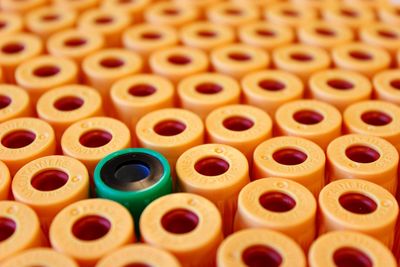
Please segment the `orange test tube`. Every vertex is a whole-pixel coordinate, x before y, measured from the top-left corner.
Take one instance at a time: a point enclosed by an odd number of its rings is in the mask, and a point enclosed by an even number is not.
[[[117,117],[129,127],[133,127],[134,128],[139,119],[150,112],[155,110],[173,107],[174,97],[174,86],[169,80],[163,77],[150,74],[137,74],[119,80],[113,84],[110,93],[114,108],[116,111]],[[136,131],[132,131],[133,134]]]
[[[12,256],[20,252],[30,248],[37,247],[45,245],[44,237],[41,231],[38,217],[34,211],[34,210],[24,204],[14,201],[0,201],[0,263],[8,259]]]
[[[157,199],[148,205],[141,215],[140,224],[141,235],[144,242],[155,247],[161,248],[175,255],[183,267],[215,266],[215,256],[218,247],[223,238],[222,231],[222,223],[221,216],[216,206],[206,199],[198,195],[187,193],[174,193]]]
[[[14,34],[23,30],[24,23],[21,17],[16,14],[2,11],[4,12],[0,12],[0,36],[4,36],[10,34]]]
[[[400,152],[400,107],[394,104],[383,101],[375,100],[371,100],[369,101],[364,101],[355,103],[347,108],[344,112],[343,115],[345,130],[348,133],[353,133],[369,135],[381,137],[392,143]]]
[[[15,13],[21,16],[23,16],[27,13],[33,9],[48,4],[49,0],[32,0],[22,1],[8,0],[4,0],[0,2],[0,9],[4,12],[11,13]]]
[[[89,9],[80,16],[78,20],[78,29],[87,32],[94,32],[103,35],[107,47],[118,47],[122,45],[122,41],[121,36],[124,30],[128,28],[131,23],[132,23],[131,18],[127,13],[121,12],[117,9]]]
[[[268,114],[261,109],[247,105],[227,105],[214,110],[208,115],[205,122],[207,134],[207,142],[214,143],[226,144],[234,147],[241,151],[247,158],[251,162],[254,149],[263,141],[272,137],[272,121]]]
[[[69,29],[53,34],[47,41],[47,49],[49,53],[55,56],[63,57],[71,59],[81,68],[81,64],[85,57],[99,50],[104,47],[104,38],[100,34],[92,32],[85,32],[81,30]]]
[[[361,179],[376,183],[395,195],[397,186],[397,173],[399,157],[398,153],[394,146],[387,141],[381,138],[367,135],[353,134],[342,136],[332,141],[327,148],[327,155],[328,161],[327,168],[327,179],[331,181],[346,179]]]
[[[284,136],[273,138],[263,142],[254,150],[252,179],[258,179],[270,177],[279,177],[289,179],[299,183],[306,187],[316,196],[323,187],[325,178],[325,155],[323,150],[315,143],[306,139],[299,137]]]
[[[306,24],[301,25],[297,30],[298,38],[302,44],[313,45],[318,47],[323,48],[329,51],[333,49],[335,46],[350,42],[354,40],[354,35],[353,31],[349,28],[345,26],[341,25],[337,25],[324,21],[315,20],[317,21],[310,22]]]
[[[293,44],[277,48],[273,51],[272,56],[275,67],[282,70],[290,72],[296,75],[301,78],[304,83],[307,84],[309,78],[314,72],[329,68],[331,64],[331,60],[329,55],[324,49],[312,46],[301,44]]]
[[[371,97],[372,91],[372,87],[371,83],[367,77],[354,71],[343,70],[339,69],[331,69],[327,70],[323,70],[315,73],[310,78],[308,86],[311,98],[326,102],[336,107],[339,111],[343,112],[346,108],[352,104],[360,101],[367,100]]]
[[[12,192],[15,199],[20,202],[30,206],[35,210],[41,222],[42,228],[46,234],[54,217],[65,207],[75,202],[89,197],[89,177],[86,167],[78,160],[69,157],[56,155],[57,156],[49,156],[35,159],[24,166],[17,172],[12,181]]]
[[[309,264],[310,267],[325,267],[350,266],[363,266],[386,267],[395,267],[397,266],[393,255],[389,249],[373,238],[360,233],[349,231],[335,231],[323,235],[314,242],[310,250],[308,258]]]
[[[90,175],[92,175],[97,164],[102,158],[115,151],[130,147],[131,143],[131,137],[130,132],[127,126],[118,120],[106,117],[93,117],[77,121],[65,130],[61,140],[61,145],[63,154],[77,159],[84,163],[88,170]]]
[[[194,22],[188,25],[183,27],[180,31],[180,38],[182,43],[187,46],[200,49],[206,52],[211,52],[215,48],[233,43],[235,40],[235,34],[234,30],[230,27],[225,25],[217,24],[210,22],[198,21],[200,22]]]
[[[182,153],[192,147],[203,144],[204,140],[204,126],[202,121],[199,116],[192,112],[187,110],[175,108],[168,108],[153,111],[143,116],[136,125],[136,135],[139,146],[155,150],[159,152],[165,156],[169,162],[172,170],[174,169],[177,160]]]
[[[209,61],[206,53],[199,49],[183,46],[176,46],[168,48],[153,52],[149,59],[149,64],[151,69],[153,73],[164,76],[176,84],[181,80],[186,77],[195,74],[207,71],[209,66]]]
[[[152,24],[159,25],[165,25],[173,27],[177,29],[197,20],[200,15],[199,10],[185,3],[184,5],[169,1],[161,1],[153,4],[146,9],[144,13],[145,21]]]
[[[118,203],[109,200],[101,199],[86,199],[71,204],[58,213],[54,219],[50,229],[50,241],[53,248],[55,250],[69,256],[78,262],[81,267],[92,267],[103,257],[117,249],[135,241],[134,231],[134,222],[127,209]]]
[[[2,265],[2,267],[12,267],[16,266],[23,267],[49,265],[53,267],[78,267],[77,263],[69,257],[61,253],[55,251],[48,248],[33,248],[24,251],[6,260]]]
[[[360,38],[362,42],[382,48],[389,52],[395,58],[397,50],[400,46],[400,30],[397,26],[389,24],[381,23],[374,23],[360,28],[359,32]]]
[[[177,259],[170,253],[164,250],[151,246],[144,244],[138,244],[132,245],[125,246],[109,254],[100,260],[96,266],[97,267],[114,267],[139,266],[145,266],[160,267],[164,266],[173,267],[181,267],[181,265]]]
[[[139,73],[143,67],[143,62],[140,56],[133,52],[120,48],[109,48],[100,50],[86,57],[82,63],[82,69],[84,73],[86,83],[99,91],[106,105],[109,100],[109,94],[112,84],[118,80],[133,74]]]
[[[236,149],[227,145],[217,144],[207,144],[193,147],[183,153],[179,158],[176,165],[176,171],[178,179],[179,187],[182,191],[197,194],[206,198],[215,204],[222,215],[224,232],[226,236],[232,232],[233,228],[233,221],[236,210],[238,194],[243,187],[250,181],[249,174],[249,167],[246,159],[242,153]]]
[[[30,102],[29,96],[27,92],[21,88],[17,86],[9,84],[0,84],[0,123],[14,118],[21,117],[29,117],[32,113],[32,108]]]
[[[0,160],[4,162],[8,167],[12,176],[23,166],[29,162],[39,157],[51,155],[55,153],[55,138],[54,131],[50,125],[44,121],[34,118],[16,118],[4,122],[0,124]]]
[[[301,267],[306,267],[306,258],[300,246],[292,239],[281,233],[265,229],[247,229],[235,233],[226,238],[218,249],[217,260],[217,267],[234,267],[257,266],[260,264],[268,264],[269,266],[290,267],[294,266]]]
[[[237,28],[240,26],[248,23],[257,21],[259,19],[260,15],[259,9],[254,6],[246,4],[235,2],[223,2],[212,5],[208,8],[206,13],[207,19],[211,22],[216,24],[220,24]]]
[[[42,95],[37,104],[36,109],[39,118],[49,123],[53,128],[55,132],[57,142],[60,142],[62,134],[71,125],[77,121],[91,117],[99,116],[103,115],[102,99],[99,93],[90,87],[73,83],[72,85],[67,85],[55,88]]]
[[[35,104],[41,95],[55,87],[63,85],[76,83],[78,78],[78,69],[76,64],[72,60],[48,55],[42,55],[44,56],[39,56],[26,61],[17,68],[15,75],[18,85],[24,88],[29,93],[32,104]]]
[[[75,26],[77,15],[74,11],[70,10],[64,10],[59,7],[45,6],[33,10],[29,12],[26,16],[26,25],[29,31],[39,36],[45,40],[51,35],[55,33]]]
[[[394,70],[385,70],[377,73],[373,78],[372,83],[373,81],[374,94],[375,98],[385,101],[394,103],[395,104],[400,105],[400,70],[392,69]]]
[[[303,97],[304,86],[301,80],[296,76],[288,72],[277,70],[264,70],[250,73],[242,78],[241,85],[244,96],[244,103],[262,109],[270,115],[273,120],[274,118],[275,112],[284,103],[299,99]]]
[[[329,23],[333,23],[331,24],[346,26],[354,30],[356,30],[360,27],[374,22],[375,18],[375,15],[372,9],[361,5],[352,5],[340,3],[339,2],[328,6],[322,10],[322,18]]]
[[[358,231],[371,236],[375,238],[391,249],[394,241],[395,227],[399,211],[398,205],[393,195],[383,188],[373,183],[364,180],[356,179],[342,179],[331,183],[322,189],[319,198],[320,216],[321,220],[320,225],[320,234],[331,231],[344,230]]]
[[[2,67],[3,76],[3,80],[9,83],[15,83],[16,80],[15,73],[16,70],[19,65],[36,56],[42,53],[43,47],[42,42],[40,38],[32,34],[26,33],[14,33],[2,37],[0,41],[0,63]]]
[[[311,192],[303,186],[295,182],[286,179],[270,177],[254,181],[244,187],[239,194],[238,205],[238,209],[235,219],[235,232],[247,228],[265,228],[281,232],[291,237],[302,247],[306,252],[313,241],[316,234],[316,221],[317,203]]]
[[[178,94],[180,102],[180,106],[197,114],[204,120],[206,119],[207,115],[215,109],[226,105],[237,104],[239,103],[241,90],[237,81],[230,77],[222,74],[214,73],[204,73],[193,75],[182,80],[178,86]]]
[[[246,75],[252,72],[264,69],[268,67],[270,63],[270,58],[267,52],[260,48],[254,47],[250,45],[236,43],[238,44],[232,44],[217,48],[212,51],[210,57],[213,67],[216,71],[224,74],[229,75],[238,80],[242,79]]]
[[[146,23],[141,24],[137,24],[125,30],[122,37],[124,47],[137,53],[141,55],[146,63],[153,52],[169,47],[178,45],[178,35],[176,30],[172,27],[164,25],[157,25]]]
[[[279,25],[268,22],[260,21],[256,21],[258,22],[248,23],[243,25],[239,27],[238,31],[238,35],[241,42],[250,45],[264,49],[268,51],[272,51],[275,48],[289,44],[294,41],[295,36],[291,28],[283,25]]]
[[[283,104],[277,111],[275,115],[275,119],[277,128],[278,135],[296,136],[305,138],[316,143],[324,150],[325,150],[330,142],[341,135],[342,121],[342,117],[339,111],[334,107],[324,102],[315,100],[298,100]]]
[[[368,77],[368,78],[372,78],[375,73],[388,68],[391,62],[390,54],[386,50],[364,43],[356,42],[336,46],[332,51],[332,59],[336,67],[347,70],[355,71]]]
[[[289,2],[278,2],[270,6],[265,9],[264,13],[264,17],[272,23],[282,25],[288,26],[294,28],[301,26],[302,24],[306,24],[310,21],[317,19],[318,15],[317,11],[311,8],[304,5],[294,5]]]

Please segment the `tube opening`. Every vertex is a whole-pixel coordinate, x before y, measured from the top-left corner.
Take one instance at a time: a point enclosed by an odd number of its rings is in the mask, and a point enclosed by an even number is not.
[[[149,84],[137,84],[132,86],[129,89],[129,94],[136,97],[144,97],[152,95],[158,90],[153,86]]]
[[[331,87],[338,90],[350,90],[354,88],[354,84],[348,81],[341,79],[331,79],[327,81],[327,84]]]
[[[196,171],[202,175],[207,176],[216,176],[221,175],[227,172],[230,166],[228,162],[223,159],[215,157],[209,157],[201,159],[197,162],[196,162],[194,167]]]
[[[377,32],[379,36],[389,39],[397,39],[399,36],[394,32],[387,30],[378,30]]]
[[[369,214],[373,212],[377,209],[377,205],[375,201],[367,196],[364,195],[359,193],[348,193],[341,196],[340,195],[339,201],[340,205],[345,209],[350,212],[358,214]]]
[[[4,217],[0,217],[0,242],[4,241],[11,237],[15,232],[17,227],[15,221],[9,218]]]
[[[372,55],[366,52],[362,51],[350,51],[349,54],[352,58],[358,60],[363,61],[367,61],[373,59]]]
[[[160,33],[156,32],[144,32],[146,33],[142,33],[141,36],[142,39],[152,40],[156,40],[161,38],[163,36]]]
[[[217,36],[217,33],[213,31],[209,30],[201,30],[197,32],[197,35],[201,37],[208,38],[213,38]]]
[[[245,264],[250,267],[259,267],[264,266],[273,267],[277,267],[281,266],[283,259],[279,252],[272,248],[268,246],[262,245],[255,245],[248,248],[244,251],[242,255],[242,259]]]
[[[186,65],[190,63],[191,63],[191,59],[189,57],[182,55],[172,55],[168,57],[168,61],[172,64],[177,65]]]
[[[262,80],[258,83],[259,87],[260,87],[265,90],[270,91],[280,91],[284,89],[285,89],[286,85],[280,81],[271,79],[263,79],[265,80]]]
[[[374,149],[366,146],[358,145],[356,146],[352,146],[346,149],[346,156],[351,160],[360,163],[371,163],[376,161],[380,158],[380,154]]]
[[[71,38],[65,41],[64,40],[64,45],[70,47],[79,47],[84,45],[88,42],[84,39],[82,38],[78,38],[79,37],[75,38]]]
[[[164,229],[169,232],[175,234],[185,234],[190,232],[194,230],[198,226],[199,220],[198,216],[194,213],[186,209],[176,209],[169,212],[163,216],[161,222]]]
[[[110,57],[111,58],[106,58],[101,60],[100,63],[100,65],[106,68],[118,68],[124,65],[124,61],[118,58]]]
[[[240,116],[231,116],[233,117],[226,118],[223,122],[223,126],[227,129],[231,130],[232,131],[244,131],[248,130],[254,126],[254,122],[251,120],[247,118]]]
[[[293,116],[293,119],[297,122],[301,124],[308,125],[314,125],[319,123],[324,120],[324,116],[317,112],[312,110],[299,110],[301,111],[297,111]]]
[[[57,110],[62,111],[73,111],[78,109],[82,107],[84,103],[84,100],[78,97],[72,96],[68,96],[58,99],[54,104],[54,106]]]
[[[34,75],[38,77],[43,78],[51,77],[56,75],[61,71],[59,67],[50,65],[46,66],[44,66],[36,68],[33,73]]]
[[[68,174],[63,171],[57,170],[47,170],[37,174],[33,177],[31,181],[31,185],[36,189],[40,191],[51,191],[56,190],[64,186],[67,182],[69,178]]]
[[[232,16],[241,16],[243,14],[241,10],[234,8],[229,8],[224,10],[225,14]]]
[[[100,17],[99,17],[95,19],[95,23],[98,24],[103,24],[101,25],[108,24],[109,24],[113,22],[115,20],[112,17],[104,16]]]
[[[347,17],[354,18],[358,17],[360,15],[354,10],[346,8],[342,8],[340,11],[340,14]]]
[[[300,16],[299,12],[295,10],[289,9],[285,9],[281,11],[282,14],[286,16],[292,17],[296,17]]]
[[[325,28],[320,27],[315,29],[315,33],[319,34],[320,35],[328,37],[332,37],[336,35],[336,32],[330,29],[326,28]]]
[[[19,53],[25,49],[25,46],[23,44],[14,42],[16,43],[9,43],[3,46],[2,48],[2,52],[6,54],[15,54]]]
[[[259,198],[259,202],[264,209],[274,212],[287,212],[293,209],[296,205],[296,201],[290,196],[284,193],[280,192],[268,192],[264,194]]]
[[[48,14],[43,16],[42,15],[41,20],[48,22],[50,22],[58,20],[61,17],[57,14]]]
[[[79,140],[80,144],[86,147],[91,148],[96,148],[101,147],[109,143],[112,139],[113,138],[112,134],[106,131],[102,130],[93,130],[88,132],[87,132],[82,135]]]
[[[89,215],[91,216],[86,216],[82,218],[75,222],[72,228],[72,232],[75,237],[81,240],[86,241],[93,241],[99,239],[103,237],[108,233],[111,228],[111,224],[109,220],[101,216],[95,215]]]
[[[36,134],[30,131],[24,130],[19,130],[12,132],[3,137],[1,141],[2,145],[8,148],[13,149],[17,149],[25,147],[33,143],[36,138]]]
[[[252,59],[253,58],[249,55],[244,53],[238,52],[232,52],[234,53],[229,53],[228,56],[230,59],[237,61],[248,61]]]
[[[294,53],[290,54],[290,58],[297,61],[304,62],[310,61],[314,59],[313,58],[312,56],[305,53],[297,52],[298,53]]]
[[[168,120],[160,122],[159,123],[155,125],[154,130],[157,134],[164,136],[173,136],[177,135],[181,133],[186,129],[186,125],[183,123],[176,120]]]
[[[0,95],[0,110],[5,108],[9,106],[12,102],[12,99],[9,97],[5,95]]]
[[[335,251],[333,257],[334,262],[337,267],[373,267],[373,264],[371,260],[368,255],[358,249],[348,247],[344,247]]]
[[[171,8],[166,8],[168,9],[164,9],[163,12],[164,15],[172,16],[176,16],[180,14],[181,13],[179,9]]]
[[[392,117],[385,113],[380,111],[370,111],[363,113],[361,116],[362,121],[366,123],[367,124],[375,126],[384,126],[392,122]]]
[[[390,83],[391,86],[396,89],[400,90],[400,79],[394,79],[396,80],[392,80]]]
[[[257,35],[264,37],[272,37],[276,36],[276,33],[274,31],[267,29],[259,29],[257,30],[256,31]]]
[[[308,156],[306,154],[299,150],[291,148],[286,148],[277,151],[273,153],[273,159],[280,164],[289,166],[303,164],[301,163],[305,162]]]
[[[215,83],[207,82],[209,83],[204,83],[198,84],[195,88],[195,90],[199,93],[208,95],[215,94],[216,94],[222,91],[223,90],[222,86],[219,85]]]

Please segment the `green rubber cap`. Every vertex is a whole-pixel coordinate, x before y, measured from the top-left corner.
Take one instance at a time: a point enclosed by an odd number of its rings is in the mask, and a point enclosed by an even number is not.
[[[138,229],[140,215],[146,206],[154,200],[164,195],[172,193],[172,187],[173,189],[170,167],[165,157],[161,154],[153,150],[142,148],[129,148],[111,153],[99,162],[95,169],[94,178],[95,189],[97,197],[113,200],[125,206],[130,212],[134,218],[136,229]]]

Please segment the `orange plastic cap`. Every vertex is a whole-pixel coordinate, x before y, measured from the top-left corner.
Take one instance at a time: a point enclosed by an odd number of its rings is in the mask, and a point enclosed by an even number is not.
[[[133,220],[128,210],[118,203],[109,200],[101,199],[89,199],[76,202],[68,206],[58,213],[51,225],[50,232],[50,241],[53,248],[57,251],[66,254],[74,259],[83,267],[93,266],[103,257],[121,247],[130,243],[134,242],[134,227]]]
[[[287,236],[277,232],[265,229],[246,229],[233,234],[224,240],[218,250],[217,263],[219,267],[238,267],[255,266],[259,264],[269,264],[269,266],[290,267],[294,266],[301,267],[306,267],[306,258],[300,246]]]
[[[381,138],[372,136],[356,134],[352,134],[342,136],[332,141],[327,148],[328,166],[327,178],[331,181],[348,178],[354,178],[366,180],[380,185],[385,188],[393,194],[395,194],[397,186],[397,172],[399,156],[394,146],[387,141]]]

